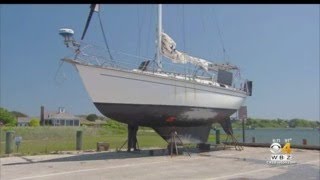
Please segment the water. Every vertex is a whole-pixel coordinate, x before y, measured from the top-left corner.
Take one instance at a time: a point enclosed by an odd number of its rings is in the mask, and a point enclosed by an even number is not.
[[[320,146],[320,130],[316,129],[308,128],[301,129],[297,128],[285,128],[283,129],[263,129],[245,130],[245,141],[248,142],[252,142],[252,137],[255,137],[255,142],[258,143],[272,143],[274,138],[275,139],[280,139],[280,143],[285,143],[285,139],[292,139],[290,142],[295,145],[302,145],[302,143],[303,139],[307,139],[307,145],[316,145]],[[239,140],[237,141],[242,142],[242,129],[234,129],[234,133],[235,135],[239,135],[241,136],[236,138]]]

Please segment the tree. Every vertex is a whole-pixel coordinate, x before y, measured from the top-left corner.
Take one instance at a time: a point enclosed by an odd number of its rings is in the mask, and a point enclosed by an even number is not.
[[[302,119],[294,118],[296,119],[291,119],[289,122],[289,127],[295,128],[296,127],[310,127],[310,122],[306,120]]]
[[[34,118],[30,120],[29,125],[29,126],[36,127],[40,126],[40,120],[35,118]]]
[[[4,125],[9,126],[16,126],[17,122],[16,118],[7,110],[5,108],[1,108],[0,106],[0,120]]]
[[[29,117],[27,115],[18,111],[11,111],[11,114],[15,116],[16,117]]]
[[[247,126],[250,126],[252,123],[252,119],[251,118],[247,118],[246,123]]]
[[[90,121],[94,121],[98,119],[98,116],[95,114],[90,114],[85,118]]]

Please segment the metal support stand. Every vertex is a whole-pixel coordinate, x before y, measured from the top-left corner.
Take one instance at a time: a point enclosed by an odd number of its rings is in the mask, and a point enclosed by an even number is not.
[[[170,152],[171,158],[174,152],[174,150],[175,150],[175,154],[177,155],[179,154],[178,149],[177,143],[177,139],[179,140],[180,144],[186,151],[190,157],[191,157],[191,156],[188,150],[186,149],[188,148],[185,148],[182,141],[178,135],[176,131],[172,131],[171,133],[170,144],[168,144],[168,146],[170,145]],[[175,149],[173,149],[174,147]]]
[[[121,151],[121,150],[126,143],[127,145],[127,152],[130,152],[133,147],[133,151],[140,151],[139,145],[137,140],[137,136],[138,126],[128,125],[128,137],[126,141],[120,146],[121,147],[116,149],[118,152]]]
[[[121,150],[123,147],[128,141],[128,139],[126,139],[122,145],[121,144],[120,148],[116,148],[117,153],[118,152],[121,151]]]
[[[230,137],[232,142],[230,143],[235,146],[235,149],[239,151],[243,150],[243,146],[239,145],[238,141],[237,140],[234,136],[233,133],[229,133],[231,134],[227,134],[227,136],[225,142],[228,142],[229,137]],[[226,145],[224,142],[224,150]],[[231,132],[230,130],[229,132]]]

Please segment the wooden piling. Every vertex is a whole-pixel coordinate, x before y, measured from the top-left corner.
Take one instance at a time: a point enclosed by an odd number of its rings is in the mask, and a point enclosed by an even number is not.
[[[79,129],[76,133],[76,150],[82,150],[82,131],[80,130]]]
[[[14,132],[12,131],[7,131],[6,134],[6,140],[5,153],[8,154],[12,153],[13,152],[14,140]]]
[[[255,143],[255,137],[252,137],[252,143]]]
[[[303,139],[302,142],[303,145],[307,145],[307,139]]]

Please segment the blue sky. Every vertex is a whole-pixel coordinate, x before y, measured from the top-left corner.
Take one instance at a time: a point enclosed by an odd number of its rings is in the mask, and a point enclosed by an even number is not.
[[[177,42],[177,46],[193,55],[222,62],[223,55],[215,19],[213,15],[213,9],[215,10],[227,53],[231,62],[239,66],[242,70],[241,74],[254,82],[254,89],[253,96],[248,98],[246,103],[250,117],[271,118],[303,118],[313,120],[319,120],[319,11],[319,5],[183,5],[164,5],[163,29]],[[63,106],[71,113],[78,114],[99,113],[92,103],[75,69],[70,64],[63,64],[58,77],[59,84],[54,78],[61,58],[70,54],[63,44],[62,38],[58,34],[59,28],[66,27],[74,29],[76,38],[80,38],[89,10],[89,5],[1,5],[0,19],[1,39],[0,59],[1,73],[0,105],[10,110],[20,111],[32,116],[39,114],[40,106],[44,105],[47,110],[56,110],[59,106]],[[101,9],[101,16],[110,46],[113,49],[149,57],[154,57],[154,48],[156,16],[156,7],[152,5],[104,5]],[[94,16],[85,39],[91,43],[103,46],[103,41],[96,14]],[[185,16],[184,21],[184,41],[182,19],[183,7]],[[66,79],[62,81],[63,74]]]

